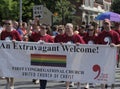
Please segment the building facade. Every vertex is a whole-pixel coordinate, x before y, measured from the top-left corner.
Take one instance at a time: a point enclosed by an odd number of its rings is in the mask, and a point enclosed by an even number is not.
[[[82,12],[82,21],[86,22],[88,24],[95,19],[96,16],[101,13],[106,11],[110,11],[111,4],[111,0],[83,0],[83,2],[81,6],[79,8]]]
[[[77,9],[75,15],[80,17],[80,19],[76,21],[78,24],[78,21],[80,21],[79,24],[81,24],[82,21],[83,23],[83,21],[87,23],[85,24],[88,24],[95,19],[96,16],[101,13],[108,11],[110,11],[111,4],[112,0],[80,0],[80,2],[78,3],[74,2],[74,0],[70,0],[71,3],[75,4]]]

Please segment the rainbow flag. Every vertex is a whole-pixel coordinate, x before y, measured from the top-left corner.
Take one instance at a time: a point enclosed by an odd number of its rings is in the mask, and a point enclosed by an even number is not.
[[[51,55],[47,54],[31,54],[31,65],[40,66],[46,66],[59,67],[66,67],[66,55],[53,55],[49,54]]]

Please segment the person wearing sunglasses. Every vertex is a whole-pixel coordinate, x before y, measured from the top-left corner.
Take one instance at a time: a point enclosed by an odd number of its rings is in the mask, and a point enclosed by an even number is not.
[[[87,30],[87,33],[83,38],[86,44],[96,44],[97,42],[97,36],[99,35],[97,35],[95,27],[92,25],[90,25]]]
[[[109,19],[105,19],[103,22],[103,28],[104,28],[102,32],[98,35],[98,43],[97,41],[98,44],[109,45],[110,43],[119,44],[120,42],[119,34],[115,31],[112,29],[111,28],[111,23]]]
[[[10,41],[22,41],[22,39],[18,32],[17,33],[16,29],[14,29],[12,22],[12,20],[6,20],[4,24],[5,28],[6,29],[2,31],[1,34],[1,40]],[[6,87],[6,89],[14,89],[14,78],[10,77],[11,78],[7,77],[6,78],[7,82]]]
[[[59,30],[61,33],[62,34],[55,37],[55,41],[56,43],[60,43],[63,44],[61,43],[74,44],[85,44],[84,40],[82,38],[79,34],[74,34],[74,30],[73,25],[72,23],[67,23],[64,28],[63,26],[62,26],[58,28],[58,32]],[[66,89],[69,89],[69,87],[73,87],[74,86],[74,82],[66,81]],[[64,32],[62,32],[62,31],[63,31]]]
[[[31,41],[36,42],[40,43],[39,42],[43,44],[46,43],[54,43],[54,40],[52,36],[48,34],[47,33],[49,29],[48,29],[46,24],[41,24],[38,29],[38,26],[38,25],[35,24],[35,26],[37,26],[37,27],[35,27],[33,27],[37,29],[34,33],[31,34],[29,38],[31,39]],[[40,81],[40,89],[46,89],[47,84],[47,80],[42,79],[38,80]],[[36,29],[34,29],[34,30],[35,30]]]
[[[96,30],[95,26],[91,25],[88,26],[90,27],[88,27],[86,35],[83,36],[83,41],[84,39],[85,43],[90,45],[97,44],[97,41],[98,33],[96,33]],[[84,88],[85,89],[89,89],[89,87],[90,83],[87,83]],[[94,86],[92,83],[91,84]]]
[[[65,35],[65,29],[64,25],[59,25],[58,28],[58,35],[55,36],[54,41],[56,43],[63,42]]]
[[[114,45],[120,44],[120,37],[118,33],[112,29],[111,28],[111,23],[109,19],[105,19],[104,21],[103,19],[103,31],[98,35],[97,44],[105,45],[116,44]],[[106,84],[101,84],[101,88],[104,89],[102,88],[107,88],[108,85]]]
[[[5,31],[4,29],[1,33],[1,40],[12,40],[21,41],[22,39],[18,32],[17,33],[16,29],[14,29],[12,22],[12,20],[7,20],[7,22],[6,20],[4,25],[5,27]]]

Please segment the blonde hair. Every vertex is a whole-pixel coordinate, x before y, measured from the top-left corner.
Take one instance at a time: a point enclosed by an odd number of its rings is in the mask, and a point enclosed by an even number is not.
[[[72,23],[68,23],[67,22],[66,27],[70,27],[73,28],[73,24]]]

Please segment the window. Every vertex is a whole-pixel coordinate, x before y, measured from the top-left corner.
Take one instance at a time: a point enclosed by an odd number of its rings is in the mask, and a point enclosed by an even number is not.
[[[93,7],[94,1],[95,0],[85,0],[85,6],[86,6],[89,7],[87,6]]]

